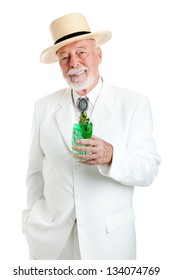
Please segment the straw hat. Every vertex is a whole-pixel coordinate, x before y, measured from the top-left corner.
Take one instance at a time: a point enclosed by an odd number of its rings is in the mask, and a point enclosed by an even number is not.
[[[98,45],[104,44],[106,42],[111,38],[112,33],[110,31],[102,30],[104,31],[91,32],[91,31],[87,22],[86,18],[81,14],[77,13],[73,13],[73,14],[66,15],[55,20],[50,24],[50,29],[54,45],[50,47],[45,49],[41,54],[40,58],[41,62],[46,63],[53,63],[58,61],[58,58],[56,52],[62,47],[73,42],[86,39],[95,39]]]

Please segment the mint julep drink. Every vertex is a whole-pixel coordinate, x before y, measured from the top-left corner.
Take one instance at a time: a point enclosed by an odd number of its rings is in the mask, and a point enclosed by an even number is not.
[[[72,135],[72,145],[74,146],[78,146],[80,145],[75,142],[79,139],[92,139],[93,125],[92,123],[87,115],[86,111],[88,108],[88,99],[87,97],[83,97],[78,99],[77,107],[80,112],[79,121],[79,123],[75,123],[73,126]],[[73,150],[73,153],[81,154],[85,154],[85,152],[80,152]]]

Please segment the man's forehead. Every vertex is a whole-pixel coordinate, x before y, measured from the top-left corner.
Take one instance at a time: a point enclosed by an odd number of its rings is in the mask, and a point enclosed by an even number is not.
[[[69,52],[67,51],[71,49],[86,48],[88,47],[94,42],[96,41],[92,39],[87,39],[85,40],[75,41],[75,42],[68,44],[59,49],[57,53],[59,54],[63,52]]]

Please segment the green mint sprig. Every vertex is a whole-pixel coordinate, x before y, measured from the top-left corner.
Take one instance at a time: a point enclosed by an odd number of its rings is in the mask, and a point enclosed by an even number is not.
[[[87,117],[87,113],[85,112],[81,112],[79,119],[79,124],[87,124],[91,123],[89,118]]]

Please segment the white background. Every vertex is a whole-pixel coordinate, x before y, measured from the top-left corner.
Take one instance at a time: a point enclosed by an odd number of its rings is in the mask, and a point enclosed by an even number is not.
[[[102,47],[103,53],[103,62],[100,71],[105,80],[117,86],[122,87],[147,95],[151,101],[154,123],[154,134],[159,152],[162,158],[158,176],[152,186],[145,188],[136,188],[134,198],[134,204],[136,220],[137,242],[137,259],[143,265],[147,262],[154,265],[167,266],[168,270],[173,248],[172,236],[173,212],[172,154],[172,127],[173,117],[172,113],[173,75],[173,8],[171,0],[108,0],[104,1],[92,0],[66,0],[60,1],[56,0],[33,0],[27,1],[19,0],[11,1],[1,1],[0,8],[0,108],[0,147],[1,181],[0,214],[1,227],[0,232],[0,254],[8,270],[8,265],[19,264],[28,260],[28,253],[26,243],[21,230],[21,213],[26,204],[26,195],[25,178],[28,160],[28,153],[34,102],[39,98],[60,88],[66,86],[57,64],[47,65],[40,63],[39,59],[40,53],[43,49],[53,44],[49,30],[50,22],[60,16],[74,12],[83,12],[87,18],[92,31],[107,29],[113,32],[112,39]]]

